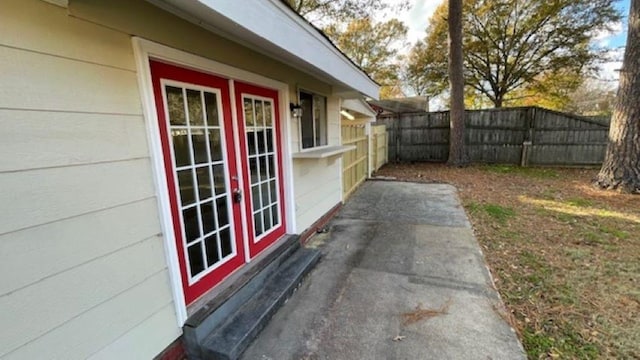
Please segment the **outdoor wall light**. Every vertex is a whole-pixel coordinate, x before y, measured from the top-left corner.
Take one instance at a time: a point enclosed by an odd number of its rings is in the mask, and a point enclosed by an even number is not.
[[[298,104],[296,104],[290,103],[291,116],[295,118],[301,118],[302,116],[303,111],[302,107]]]
[[[353,120],[356,118],[346,110],[341,110],[340,113],[349,120]]]

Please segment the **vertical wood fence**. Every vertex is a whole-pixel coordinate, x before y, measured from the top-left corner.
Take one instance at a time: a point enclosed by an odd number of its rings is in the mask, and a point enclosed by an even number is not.
[[[371,141],[372,165],[372,171],[377,171],[381,167],[388,162],[388,134],[385,125],[372,125],[371,128],[371,133],[372,137]]]
[[[608,122],[601,120],[562,113],[535,107],[481,110],[471,110],[466,112],[466,141],[468,153],[472,162],[518,164],[523,166],[534,165],[561,166],[591,166],[600,165],[603,160],[608,138]],[[420,161],[445,162],[448,156],[449,120],[449,112],[411,113],[388,115],[378,117],[377,124],[384,124],[389,132],[388,160],[401,162]]]
[[[355,145],[356,148],[343,154],[342,160],[343,166],[343,199],[347,199],[351,194],[361,183],[365,181],[368,175],[369,145],[369,139],[365,130],[365,125],[360,125],[344,124],[341,126],[342,132],[342,145]]]

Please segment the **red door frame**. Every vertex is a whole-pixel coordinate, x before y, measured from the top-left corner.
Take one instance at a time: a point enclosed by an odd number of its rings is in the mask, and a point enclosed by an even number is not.
[[[282,138],[278,91],[241,82],[235,80],[234,84],[235,92],[236,110],[238,118],[238,126],[240,145],[240,155],[242,160],[241,164],[245,179],[243,186],[243,192],[246,194],[244,203],[247,216],[247,231],[250,257],[253,258],[284,235],[286,230],[285,196],[284,198],[282,148],[281,150]],[[246,132],[244,115],[242,94],[253,95],[271,99],[273,103],[275,116],[273,121],[276,138],[274,141],[275,159],[278,169],[278,179],[277,183],[280,199],[279,208],[280,225],[260,240],[259,242],[255,242],[251,196],[251,189],[247,147],[246,140]]]
[[[231,179],[238,177],[232,112],[229,85],[229,80],[217,76],[156,61],[150,60],[151,75],[162,148],[164,165],[171,210],[171,214],[185,300],[187,305],[193,302],[243,265],[245,261],[242,226],[241,203],[234,202],[230,196],[234,228],[233,231],[235,240],[236,252],[235,256],[194,283],[189,285],[187,264],[180,220],[180,211],[175,186],[175,170],[171,154],[171,143],[168,132],[168,123],[165,110],[161,79],[173,80],[186,83],[219,89],[221,94],[222,116],[221,122],[224,122],[224,133],[227,156],[227,170]]]

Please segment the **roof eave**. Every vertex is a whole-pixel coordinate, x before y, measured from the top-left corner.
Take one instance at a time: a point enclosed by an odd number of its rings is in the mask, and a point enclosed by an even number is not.
[[[379,86],[345,56],[317,29],[279,0],[243,0],[243,6],[238,6],[237,0],[147,0],[158,6],[202,27],[250,47],[281,62],[295,66],[302,71],[329,83],[336,89],[336,93],[351,94],[357,93],[372,98],[378,98]]]

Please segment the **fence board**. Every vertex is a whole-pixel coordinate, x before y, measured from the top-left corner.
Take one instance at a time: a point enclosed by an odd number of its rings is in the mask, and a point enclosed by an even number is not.
[[[521,164],[523,160],[523,143],[531,142],[524,165],[560,165],[564,166],[581,165],[599,165],[603,160],[608,137],[608,121],[601,119],[595,119],[562,113],[537,107],[514,108],[466,111],[466,142],[471,162]],[[376,124],[385,125],[388,133],[388,156],[391,161],[430,161],[445,162],[448,156],[449,112],[418,112],[380,116]]]
[[[341,126],[342,132],[342,143],[345,145],[355,145],[356,148],[343,154],[342,162],[343,164],[343,196],[345,200],[366,178],[368,174],[368,146],[369,139],[365,132],[365,125],[360,124],[358,125],[344,124]]]

